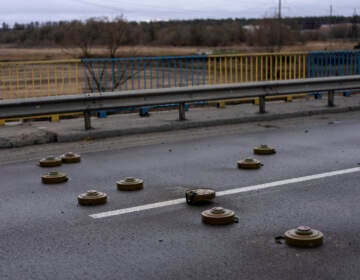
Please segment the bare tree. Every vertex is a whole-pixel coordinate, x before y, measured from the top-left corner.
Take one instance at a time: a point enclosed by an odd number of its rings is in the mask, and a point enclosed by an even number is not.
[[[66,35],[65,45],[70,46],[74,46],[79,48],[81,52],[81,58],[87,58],[91,56],[91,49],[94,45],[101,30],[100,25],[101,20],[93,18],[88,20],[84,23],[80,21],[75,21],[69,22],[71,23],[66,26],[64,31]]]
[[[87,72],[87,80],[88,86],[91,91],[95,91],[102,92],[111,90],[112,91],[118,88],[130,79],[139,74],[134,71],[129,71],[131,62],[127,60],[114,60],[117,56],[117,52],[121,46],[127,44],[129,40],[129,25],[123,17],[119,17],[110,22],[108,19],[96,22],[97,28],[96,30],[97,34],[97,40],[101,40],[102,43],[106,48],[108,52],[107,57],[99,61],[91,63],[85,63]],[[80,45],[83,50],[83,55],[87,51],[93,42],[85,39]],[[90,28],[94,22],[87,22],[87,28]],[[88,57],[91,57],[90,52],[88,52]],[[93,33],[87,33],[92,37]]]
[[[103,42],[106,47],[108,50],[109,57],[112,58],[116,57],[116,53],[120,46],[126,44],[128,40],[129,35],[129,31],[128,24],[123,18],[124,17],[119,17],[112,21],[106,21],[102,22],[102,36]]]

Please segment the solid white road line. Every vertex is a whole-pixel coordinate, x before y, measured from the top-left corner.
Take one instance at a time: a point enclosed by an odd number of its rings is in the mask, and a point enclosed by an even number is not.
[[[222,196],[252,191],[281,186],[297,183],[319,179],[324,178],[352,173],[358,172],[360,171],[360,167],[334,171],[312,175],[295,178],[288,179],[267,183],[237,188],[218,192],[216,194],[217,197]],[[89,215],[91,218],[97,219],[120,215],[158,208],[163,207],[170,206],[178,204],[185,203],[185,197],[177,199],[154,203],[138,206],[110,211]]]

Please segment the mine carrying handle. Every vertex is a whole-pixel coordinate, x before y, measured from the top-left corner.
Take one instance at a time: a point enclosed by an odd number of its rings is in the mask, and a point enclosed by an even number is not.
[[[196,193],[192,191],[188,192],[186,192],[186,200],[187,204],[191,205],[192,204],[194,199],[196,195]]]
[[[285,237],[283,236],[276,236],[275,238],[275,242],[278,244],[282,244],[283,242],[284,239],[285,241]]]

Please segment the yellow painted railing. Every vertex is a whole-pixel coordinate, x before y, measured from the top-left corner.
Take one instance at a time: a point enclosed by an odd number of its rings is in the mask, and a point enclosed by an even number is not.
[[[257,54],[246,54],[224,55],[211,55],[208,59],[208,71],[207,80],[208,84],[221,84],[226,83],[249,82],[275,80],[300,79],[306,77],[306,59],[307,53],[261,53]]]
[[[70,94],[74,94],[83,92],[85,82],[82,68],[81,60],[60,60],[56,61],[40,61],[18,62],[0,62],[0,99],[24,98]]]

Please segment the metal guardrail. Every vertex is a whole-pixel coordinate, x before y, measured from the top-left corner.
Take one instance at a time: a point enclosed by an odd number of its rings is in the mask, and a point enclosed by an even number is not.
[[[176,103],[179,104],[179,120],[185,120],[185,103],[200,101],[208,101],[222,99],[230,99],[246,97],[259,97],[259,113],[265,113],[265,97],[287,94],[293,94],[318,91],[319,92],[328,92],[328,106],[334,106],[334,91],[339,90],[360,89],[360,75],[350,76],[293,80],[227,84],[221,85],[209,85],[193,87],[173,88],[138,90],[122,92],[96,93],[87,94],[33,98],[6,100],[0,101],[0,118],[5,118],[36,115],[78,112],[84,112],[85,125],[85,129],[91,129],[90,115],[91,111],[128,107],[136,107]]]
[[[356,50],[350,50],[346,51],[312,51],[307,54],[307,78],[324,77],[337,76],[356,75],[360,75],[360,51]],[[313,94],[315,98],[321,98],[322,94],[318,92],[314,92]],[[345,96],[350,96],[351,93],[348,91],[344,91],[343,94]]]

